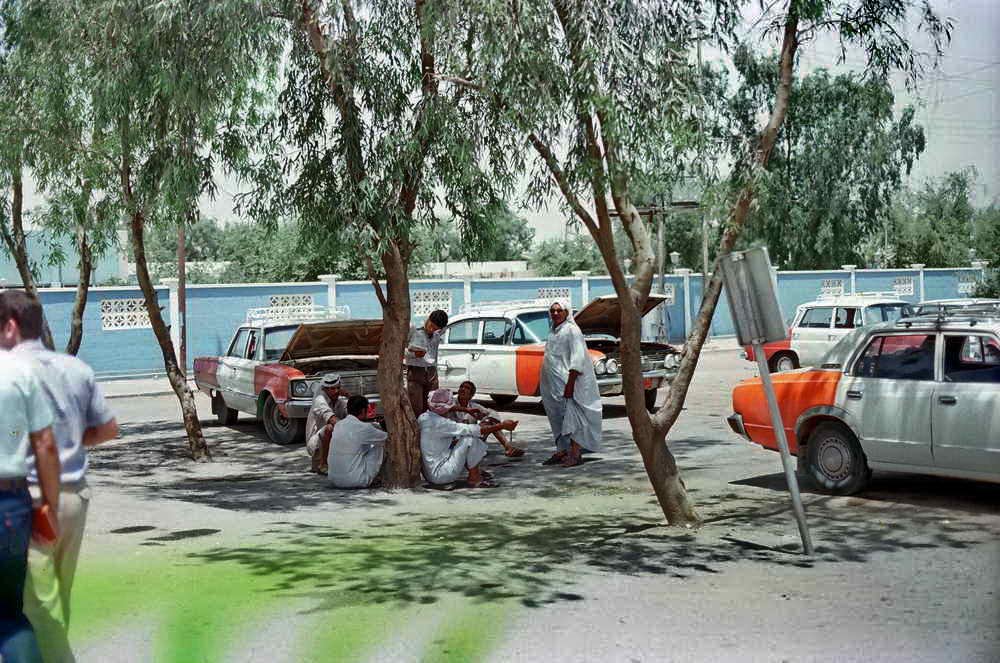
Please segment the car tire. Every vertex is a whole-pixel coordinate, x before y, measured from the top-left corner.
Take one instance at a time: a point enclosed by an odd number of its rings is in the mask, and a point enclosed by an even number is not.
[[[779,353],[772,356],[768,363],[772,373],[782,372],[799,368],[799,364],[797,356],[792,353]]]
[[[233,425],[237,422],[238,416],[238,411],[227,406],[221,393],[217,392],[212,399],[212,408],[220,425],[227,426]]]
[[[645,407],[649,413],[654,412],[658,394],[658,389],[649,389],[644,392]]]
[[[497,406],[502,407],[508,406],[512,404],[517,401],[518,397],[517,395],[509,395],[491,394],[490,397],[491,399]]]
[[[867,459],[858,441],[852,432],[841,423],[827,422],[819,425],[808,438],[807,449],[807,472],[821,490],[830,494],[847,495],[856,493],[863,489],[871,477],[871,471],[867,463]]]
[[[289,445],[303,442],[305,430],[305,419],[289,419],[282,414],[278,405],[271,396],[268,396],[263,407],[263,422],[267,435],[272,442],[281,445]]]

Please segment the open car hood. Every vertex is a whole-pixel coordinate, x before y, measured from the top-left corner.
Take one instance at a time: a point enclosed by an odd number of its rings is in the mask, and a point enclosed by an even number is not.
[[[607,295],[596,298],[575,314],[574,319],[584,335],[605,334],[620,338],[621,334],[621,310],[617,295]],[[666,300],[666,296],[658,293],[651,293],[648,297],[642,315],[644,316],[657,306]]]
[[[378,355],[383,325],[382,320],[340,320],[324,322],[301,324],[290,340],[280,360],[285,361],[340,355]]]

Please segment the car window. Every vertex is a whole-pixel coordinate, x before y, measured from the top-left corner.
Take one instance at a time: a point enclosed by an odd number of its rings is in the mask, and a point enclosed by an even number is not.
[[[259,334],[258,330],[252,330],[250,333],[249,340],[246,351],[245,357],[249,359],[254,359],[256,354],[258,342]]]
[[[910,317],[914,315],[914,311],[910,305],[902,303],[891,303],[887,304],[879,304],[867,307],[865,317],[868,324],[880,322],[888,322],[895,321],[904,317]]]
[[[931,334],[914,334],[912,335],[896,335],[878,336],[872,339],[855,366],[853,374],[859,377],[918,380],[934,380],[934,360],[935,336]]]
[[[806,310],[799,324],[800,328],[829,328],[833,311],[833,307],[819,307]]]
[[[478,335],[480,319],[471,319],[455,323],[448,328],[448,333],[446,339],[446,343],[451,344],[476,344],[478,341]]]
[[[293,335],[298,330],[298,325],[272,328],[266,331],[264,337],[264,361],[276,361],[280,359]]]
[[[949,382],[962,382],[1000,384],[1000,342],[995,337],[984,335],[951,335],[945,337],[944,364],[944,381]]]
[[[508,333],[511,327],[510,322],[505,319],[489,319],[484,321],[482,333],[482,343],[488,345],[503,345],[506,341]]]
[[[859,308],[851,308],[837,307],[834,322],[835,329],[851,329],[862,325]]]
[[[544,343],[548,337],[550,330],[550,323],[547,311],[536,311],[538,312],[525,313],[518,316],[518,321],[524,326],[525,336],[528,338],[527,343]]]
[[[243,328],[238,331],[227,353],[227,356],[232,357],[243,358],[249,333],[248,329]]]

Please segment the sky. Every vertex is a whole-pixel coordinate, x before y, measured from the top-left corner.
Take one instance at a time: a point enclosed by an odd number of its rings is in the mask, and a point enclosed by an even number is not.
[[[971,166],[978,172],[974,202],[981,205],[1000,200],[1000,0],[932,0],[932,4],[942,16],[950,17],[954,23],[952,38],[937,69],[928,73],[915,90],[907,91],[900,76],[894,80],[898,109],[910,104],[916,107],[916,121],[926,129],[927,145],[907,183],[914,187],[926,179]],[[864,61],[856,54],[849,53],[845,63],[838,64],[839,50],[834,39],[821,38],[800,47],[799,75],[820,67],[836,71],[860,68]],[[566,217],[556,199],[544,210],[519,210],[536,232],[536,241],[560,235],[564,232]],[[226,221],[238,218],[233,210],[233,196],[240,190],[238,183],[221,176],[217,198],[201,200],[202,213]],[[915,44],[926,46],[913,24],[906,27]],[[38,197],[29,184],[25,201],[29,207],[38,203]],[[763,49],[777,47],[776,42],[758,44]]]

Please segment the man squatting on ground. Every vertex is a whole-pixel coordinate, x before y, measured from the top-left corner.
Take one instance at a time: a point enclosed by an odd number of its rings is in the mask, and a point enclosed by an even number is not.
[[[483,438],[500,430],[514,431],[518,422],[508,420],[492,425],[487,423],[473,424],[458,423],[448,418],[455,404],[454,398],[448,389],[438,389],[431,393],[428,400],[428,410],[418,417],[422,463],[424,476],[431,484],[442,485],[456,482],[465,477],[469,487],[492,487],[496,485],[485,477],[479,466],[486,455],[487,448]]]
[[[311,459],[311,472],[323,474],[327,473],[327,462],[332,434],[335,424],[347,416],[347,399],[348,393],[341,388],[342,381],[340,374],[328,373],[322,377],[319,390],[313,400],[307,417],[306,434],[306,447]]]
[[[117,437],[118,425],[89,366],[74,356],[49,350],[42,344],[43,314],[41,304],[22,291],[0,292],[0,346],[31,364],[54,417],[52,428],[61,466],[58,520],[60,527],[59,537],[52,545],[34,541],[30,548],[24,605],[25,613],[36,631],[44,660],[50,663],[74,660],[67,637],[70,618],[70,595],[80,552],[91,495],[86,479],[88,463],[87,449]],[[32,496],[37,503],[41,498],[38,475],[33,459],[29,458],[29,481]]]
[[[32,534],[32,502],[28,487],[29,447],[33,452],[41,500],[39,515],[50,523],[58,540],[59,485],[60,475],[59,454],[52,432],[53,415],[40,382],[34,373],[35,369],[23,356],[0,350],[0,638],[0,661],[42,661],[37,639],[30,623],[23,613],[29,545]]]
[[[384,448],[388,434],[373,424],[362,420],[369,408],[369,401],[365,396],[356,395],[349,398],[346,406],[347,416],[335,424],[329,444],[328,459],[328,478],[330,483],[337,488],[365,488],[371,486],[378,475],[384,459]]]
[[[438,349],[444,329],[448,323],[448,314],[442,310],[436,310],[431,312],[422,327],[412,327],[404,355],[404,364],[406,365],[407,393],[414,415],[418,417],[427,410],[427,400],[430,393],[439,387],[437,368]]]
[[[500,421],[497,413],[471,400],[477,391],[475,384],[470,381],[465,381],[459,387],[457,394],[457,401],[449,413],[448,418],[458,423],[468,424],[483,423],[496,423]],[[502,432],[498,430],[492,434],[504,449],[506,457],[519,457],[524,455],[524,449],[511,445]]]
[[[547,338],[540,380],[540,392],[556,446],[556,453],[542,464],[560,464],[565,468],[580,464],[583,451],[594,452],[600,449],[602,426],[602,405],[595,373],[582,331],[571,318],[568,305],[556,301],[549,308],[552,331]]]

